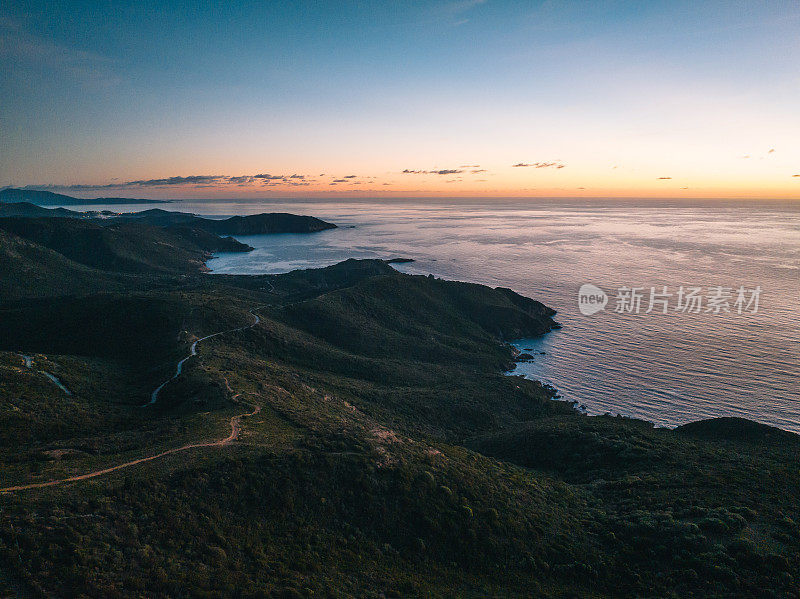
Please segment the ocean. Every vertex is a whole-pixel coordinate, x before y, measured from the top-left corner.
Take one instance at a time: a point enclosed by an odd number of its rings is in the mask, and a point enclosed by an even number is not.
[[[199,201],[175,202],[163,208],[217,217],[275,211],[314,215],[337,224],[340,228],[313,234],[239,237],[257,249],[248,254],[220,254],[208,263],[213,272],[251,274],[286,272],[293,269],[326,266],[348,258],[413,258],[415,262],[398,266],[401,271],[511,288],[555,308],[563,328],[538,339],[513,341],[516,346],[534,357],[511,373],[553,384],[565,400],[573,401],[590,415],[608,413],[641,418],[667,428],[709,417],[740,416],[800,433],[800,202],[705,200],[474,199],[336,200]]]

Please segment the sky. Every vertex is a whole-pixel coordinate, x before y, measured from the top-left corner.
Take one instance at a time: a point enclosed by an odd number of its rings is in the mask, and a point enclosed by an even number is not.
[[[0,186],[33,187],[85,197],[120,195],[143,198],[396,197],[446,196],[527,197],[719,197],[800,199],[800,1],[577,2],[474,0],[359,2],[250,2],[94,1],[25,2],[6,0],[0,6]]]

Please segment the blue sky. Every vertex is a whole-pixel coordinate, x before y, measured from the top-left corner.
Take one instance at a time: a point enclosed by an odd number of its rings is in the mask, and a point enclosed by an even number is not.
[[[0,8],[0,129],[0,185],[51,185],[92,195],[85,185],[131,187],[153,197],[224,195],[340,194],[344,193],[466,195],[664,195],[800,197],[800,110],[800,2],[511,2],[469,0],[449,2],[10,2]],[[267,173],[304,175],[304,185],[244,184],[237,178]],[[124,185],[128,183],[189,176],[217,176],[213,184]],[[562,164],[561,168],[518,167],[514,164]]]

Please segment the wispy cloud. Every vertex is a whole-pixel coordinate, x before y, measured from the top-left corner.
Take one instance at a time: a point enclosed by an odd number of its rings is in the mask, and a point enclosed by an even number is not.
[[[22,189],[59,191],[130,190],[158,187],[185,187],[236,186],[261,185],[272,186],[276,185],[303,186],[310,185],[311,180],[304,174],[276,175],[261,173],[253,175],[201,175],[179,176],[98,184],[54,184],[26,185]]]
[[[659,177],[656,179],[661,180],[670,180],[673,178],[671,177]]]
[[[442,5],[441,10],[444,12],[451,14],[460,14],[468,11],[473,8],[486,3],[488,0],[456,0]]]
[[[246,185],[254,183],[254,178],[251,176],[244,175],[246,176],[240,176],[230,177],[227,181],[232,184],[242,185]]]
[[[476,8],[487,3],[487,0],[452,0],[445,2],[440,2],[432,5],[420,11],[418,17],[421,22],[438,25],[444,22],[453,27],[463,25],[471,20],[467,13]]]
[[[461,169],[451,169],[429,170],[417,170],[405,169],[401,172],[404,174],[423,174],[446,175],[458,174],[465,172]]]
[[[127,186],[138,186],[143,187],[181,185],[205,185],[230,181],[230,177],[219,175],[193,175],[191,176],[177,176],[166,178],[131,181],[124,184]]]
[[[542,162],[524,163],[522,162],[512,165],[512,167],[522,167],[545,168],[553,168],[560,169],[565,167],[565,165],[557,160],[553,162]]]
[[[16,66],[22,73],[24,68],[35,69],[63,75],[80,82],[104,86],[117,83],[121,80],[114,70],[115,61],[107,57],[74,47],[56,43],[44,37],[28,32],[19,21],[2,15],[0,19],[0,60]]]

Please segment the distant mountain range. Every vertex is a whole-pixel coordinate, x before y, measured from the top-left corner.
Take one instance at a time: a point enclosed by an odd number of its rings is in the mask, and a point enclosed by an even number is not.
[[[72,205],[108,204],[157,203],[168,203],[161,200],[138,199],[111,197],[87,199],[77,198],[70,196],[47,191],[39,190],[12,188],[7,188],[0,191],[0,202],[4,203],[19,202],[28,202],[43,206]]]
[[[244,216],[236,216],[225,219],[208,219],[189,213],[151,209],[139,212],[119,213],[108,211],[96,211],[82,212],[61,208],[45,208],[28,202],[0,203],[0,218],[22,217],[27,218],[72,218],[92,221],[96,224],[104,226],[131,223],[165,228],[191,228],[218,235],[242,235],[288,233],[310,233],[335,228],[335,225],[314,217],[284,213],[266,213]]]
[[[22,217],[31,218],[35,217],[50,218],[75,218],[82,219],[99,218],[105,215],[116,215],[117,213],[102,211],[97,211],[79,212],[60,207],[54,208],[45,208],[29,202],[9,202],[7,203],[0,203],[0,218],[5,217]]]

